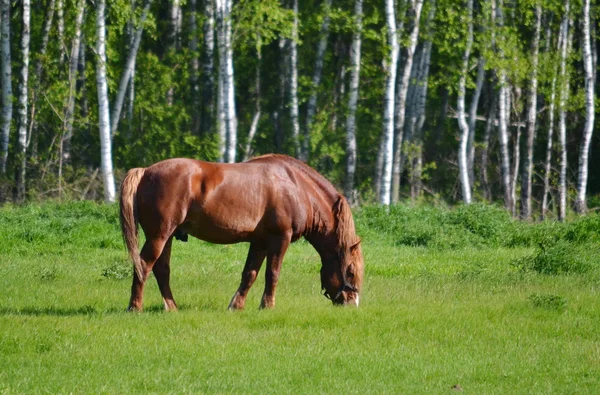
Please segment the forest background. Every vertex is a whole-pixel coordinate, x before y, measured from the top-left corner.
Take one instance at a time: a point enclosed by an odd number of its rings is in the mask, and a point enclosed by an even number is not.
[[[599,205],[600,141],[593,133],[596,120],[597,26],[596,3],[591,0],[387,0],[383,1],[213,0],[1,0],[1,65],[0,202],[14,201],[87,199],[115,201],[116,186],[127,169],[178,156],[233,163],[266,152],[286,153],[306,161],[337,185],[353,204],[378,202],[388,204],[407,199],[445,204],[485,201],[502,203],[516,218],[565,218],[571,211],[582,212]]]

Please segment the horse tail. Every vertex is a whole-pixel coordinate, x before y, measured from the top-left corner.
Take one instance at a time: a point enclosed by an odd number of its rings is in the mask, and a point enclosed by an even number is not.
[[[120,194],[120,220],[122,235],[132,261],[134,265],[135,272],[140,280],[144,282],[144,272],[142,267],[141,258],[138,252],[138,222],[139,224],[137,201],[136,196],[139,183],[146,170],[143,168],[136,168],[129,170],[121,185]]]

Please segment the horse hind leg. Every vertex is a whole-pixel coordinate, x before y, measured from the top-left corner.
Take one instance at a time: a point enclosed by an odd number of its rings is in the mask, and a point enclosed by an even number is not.
[[[166,243],[160,256],[154,265],[152,269],[158,284],[163,300],[164,306],[166,311],[176,311],[177,307],[170,288],[170,260],[172,241],[172,236]]]
[[[266,255],[266,250],[255,243],[251,243],[248,253],[247,259],[242,274],[241,282],[229,305],[229,310],[244,310],[247,295],[256,278],[264,260]]]
[[[142,263],[142,267],[144,271],[144,280],[140,279],[134,271],[130,301],[128,309],[130,311],[141,311],[143,304],[143,294],[146,280],[150,271],[152,271],[155,264],[162,254],[167,242],[170,244],[170,238],[165,239],[161,238],[156,238],[148,237],[140,253]],[[170,245],[166,257],[170,257]]]

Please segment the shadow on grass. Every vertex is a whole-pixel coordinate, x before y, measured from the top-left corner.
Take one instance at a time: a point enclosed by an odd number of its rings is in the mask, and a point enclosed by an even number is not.
[[[117,314],[124,314],[129,312],[124,308],[111,308],[102,310],[90,305],[83,305],[85,306],[67,308],[55,306],[49,307],[25,307],[21,308],[5,307],[0,307],[0,316],[18,315],[25,316],[62,316],[66,317],[71,316],[87,316],[94,315]],[[165,312],[164,307],[159,304],[145,307],[142,313],[131,313],[134,314],[150,313],[155,314]],[[186,306],[178,306],[179,311],[186,310]]]

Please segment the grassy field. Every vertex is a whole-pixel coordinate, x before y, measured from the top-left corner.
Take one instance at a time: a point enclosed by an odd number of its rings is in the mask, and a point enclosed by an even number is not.
[[[275,310],[258,311],[263,282],[262,276],[251,291],[245,312],[228,312],[226,308],[239,280],[248,245],[218,246],[194,240],[173,245],[172,288],[181,311],[165,314],[154,278],[146,289],[145,313],[126,313],[132,271],[119,235],[117,208],[86,203],[0,208],[0,393],[402,393],[452,393],[458,389],[471,394],[492,393],[597,393],[600,383],[600,309],[599,216],[564,224],[523,224],[511,221],[501,210],[480,206],[454,210],[396,207],[389,213],[371,206],[356,213],[358,233],[362,236],[366,263],[366,280],[360,308],[335,308],[320,293],[318,256],[306,242],[299,242],[290,247],[282,271]]]

